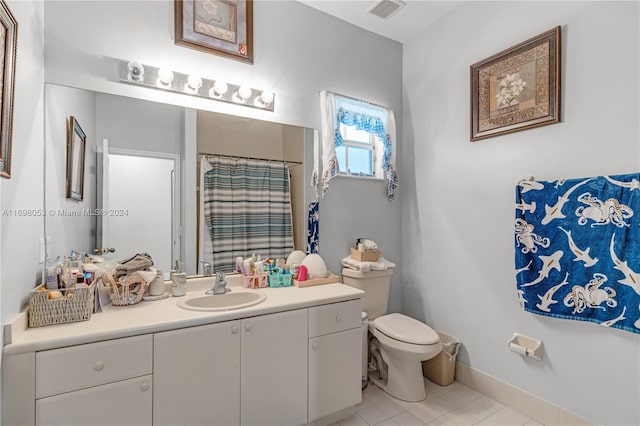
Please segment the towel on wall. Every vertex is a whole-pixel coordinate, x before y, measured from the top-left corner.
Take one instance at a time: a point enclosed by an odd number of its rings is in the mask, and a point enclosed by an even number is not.
[[[551,181],[521,180],[516,187],[515,224],[515,274],[519,301],[525,311],[560,318],[594,322],[604,326],[617,328],[640,334],[640,173],[631,174]]]

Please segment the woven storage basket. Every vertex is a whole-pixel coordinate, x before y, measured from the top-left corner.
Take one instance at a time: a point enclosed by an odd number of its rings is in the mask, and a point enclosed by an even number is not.
[[[358,261],[365,261],[376,262],[379,258],[381,254],[381,250],[376,250],[358,251],[356,247],[351,247],[351,257]]]
[[[247,276],[245,275],[241,275],[241,286],[247,288],[263,288],[268,286],[268,279],[266,274],[258,274],[256,275],[251,275]]]
[[[37,327],[56,324],[90,320],[94,307],[95,281],[90,286],[59,290],[64,296],[57,299],[49,299],[48,296],[49,291],[44,290],[44,284],[30,291],[29,306],[28,311],[29,327]]]
[[[108,289],[112,305],[117,306],[125,306],[139,303],[142,299],[146,288],[148,284],[145,280],[138,278],[131,280],[127,277],[117,281],[109,274],[104,274],[102,278],[105,285]]]

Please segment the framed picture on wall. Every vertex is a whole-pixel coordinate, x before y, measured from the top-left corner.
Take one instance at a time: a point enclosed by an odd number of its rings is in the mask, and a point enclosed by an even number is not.
[[[17,22],[11,12],[4,0],[0,0],[0,60],[2,63],[0,70],[0,92],[1,90],[0,102],[0,176],[7,178],[11,178],[11,157],[14,91],[15,85],[15,71],[17,40]]]
[[[471,125],[470,140],[473,141],[560,122],[561,30],[559,26],[474,64],[470,66],[471,82]]]
[[[175,0],[175,43],[184,46],[210,53],[235,59],[249,63],[253,63],[253,0]]]
[[[83,201],[84,185],[85,153],[86,149],[86,136],[80,125],[74,116],[69,116],[67,123],[67,155],[66,178],[66,198]]]

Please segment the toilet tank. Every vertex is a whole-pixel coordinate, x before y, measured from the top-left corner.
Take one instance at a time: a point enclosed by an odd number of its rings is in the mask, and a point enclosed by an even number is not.
[[[342,268],[343,284],[357,288],[364,291],[365,295],[363,299],[363,311],[367,312],[369,320],[374,319],[387,313],[390,283],[393,269],[389,269],[381,271],[362,272],[347,268]]]

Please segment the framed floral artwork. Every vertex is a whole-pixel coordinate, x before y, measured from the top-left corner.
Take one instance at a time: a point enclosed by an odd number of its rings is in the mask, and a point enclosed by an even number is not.
[[[474,64],[470,66],[471,92],[471,125],[470,140],[473,141],[560,122],[561,30],[559,26]]]
[[[253,63],[253,0],[175,0],[175,44],[181,45],[209,53],[228,57],[249,63]]]
[[[4,0],[0,0],[0,94],[0,176],[7,178],[11,178],[11,154],[13,119],[13,105],[15,82],[15,71],[18,24]]]

